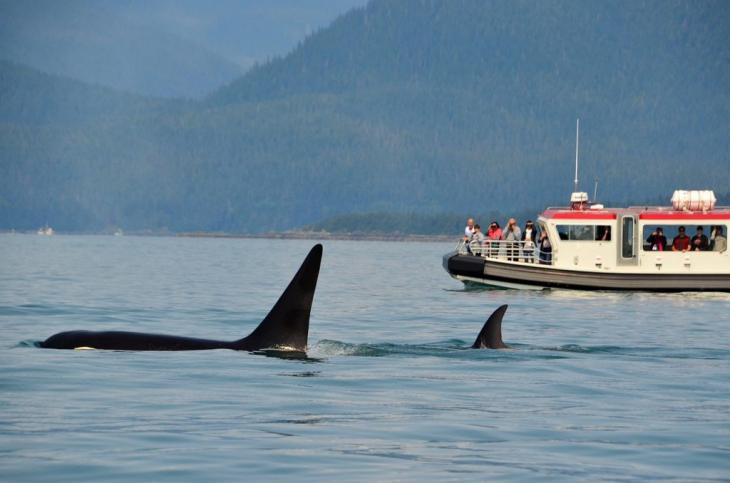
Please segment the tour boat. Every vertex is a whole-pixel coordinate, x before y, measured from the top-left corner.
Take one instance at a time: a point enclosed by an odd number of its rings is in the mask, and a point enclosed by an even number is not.
[[[487,240],[483,243],[462,240],[455,250],[443,256],[443,266],[452,277],[462,282],[509,288],[562,288],[596,290],[681,291],[730,291],[730,254],[727,249],[727,238],[730,226],[730,207],[718,207],[712,191],[675,191],[671,206],[612,208],[589,202],[587,194],[580,192],[573,193],[569,207],[548,208],[536,219],[536,229],[547,234],[547,242],[534,245],[521,241]],[[700,237],[686,249],[682,249],[687,242],[683,236],[675,245],[674,240],[682,229],[686,237],[693,238],[701,228],[705,238]],[[653,236],[661,227],[665,240]]]

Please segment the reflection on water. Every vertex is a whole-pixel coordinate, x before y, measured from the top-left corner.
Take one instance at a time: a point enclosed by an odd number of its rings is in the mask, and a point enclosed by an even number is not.
[[[251,351],[252,354],[263,355],[263,356],[277,358],[287,360],[292,360],[311,363],[321,362],[321,360],[317,358],[309,356],[306,351],[273,349],[260,349],[262,350]]]

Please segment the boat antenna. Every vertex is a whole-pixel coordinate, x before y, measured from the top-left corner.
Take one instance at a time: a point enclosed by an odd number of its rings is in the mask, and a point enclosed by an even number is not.
[[[598,187],[599,179],[600,178],[596,177],[594,179],[594,192],[593,201],[596,201],[597,199],[597,191]]]
[[[576,121],[576,145],[575,168],[574,189],[574,193],[578,191],[578,172],[579,150],[579,117]]]

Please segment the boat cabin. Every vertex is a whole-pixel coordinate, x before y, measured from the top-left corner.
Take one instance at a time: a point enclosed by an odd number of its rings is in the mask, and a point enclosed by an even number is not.
[[[552,248],[551,265],[557,268],[576,270],[596,270],[683,273],[699,271],[706,273],[728,273],[730,269],[730,257],[725,242],[721,242],[718,237],[726,240],[730,223],[730,208],[722,208],[698,212],[690,212],[669,207],[637,207],[609,209],[594,205],[583,209],[549,208],[538,217],[538,224],[541,230],[547,231]],[[697,233],[698,227],[702,227],[702,231],[708,242],[698,250],[673,250],[673,240],[680,235],[680,228],[689,240]],[[658,235],[657,229],[662,231],[664,239],[659,243],[653,244],[649,242],[653,234]]]

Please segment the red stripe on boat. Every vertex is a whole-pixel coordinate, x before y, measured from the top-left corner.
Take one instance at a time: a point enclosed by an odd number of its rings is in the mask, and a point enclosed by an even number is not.
[[[568,211],[564,212],[546,212],[542,214],[547,218],[556,219],[568,219],[591,220],[615,220],[617,217],[616,213],[608,212],[574,211]]]
[[[654,213],[640,213],[639,218],[643,220],[710,220],[715,219],[730,220],[730,213],[726,212],[718,213],[719,212],[697,213],[671,212],[660,213],[659,211]]]

